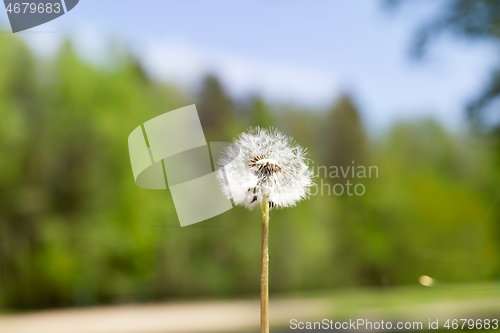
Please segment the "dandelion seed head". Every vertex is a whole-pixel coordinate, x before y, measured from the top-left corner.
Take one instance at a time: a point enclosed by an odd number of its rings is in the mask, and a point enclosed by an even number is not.
[[[299,201],[308,197],[312,183],[313,172],[308,168],[305,149],[294,143],[292,139],[275,130],[264,129],[257,127],[243,133],[230,145],[224,151],[220,163],[223,167],[218,172],[218,177],[221,184],[223,193],[236,204],[252,209],[257,205],[261,205],[263,195],[268,194],[269,208],[280,208],[293,206]]]

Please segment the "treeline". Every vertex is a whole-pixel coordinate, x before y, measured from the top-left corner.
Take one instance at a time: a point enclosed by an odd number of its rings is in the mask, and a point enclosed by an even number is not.
[[[233,100],[215,76],[206,76],[198,94],[187,94],[172,86],[151,81],[133,57],[124,57],[114,70],[98,69],[80,60],[66,43],[55,60],[48,63],[34,57],[20,40],[6,35],[0,38],[0,302],[4,309],[15,310],[125,302],[158,301],[177,298],[247,297],[258,293],[260,270],[260,233],[259,212],[237,208],[199,224],[180,228],[169,191],[140,189],[133,181],[127,146],[127,135],[141,123],[170,110],[196,103],[207,141],[228,141],[249,126],[273,126],[290,135],[309,150],[311,160],[317,165],[345,167],[354,165],[377,166],[379,176],[363,179],[339,178],[317,178],[318,183],[333,185],[347,182],[362,183],[367,191],[361,196],[316,195],[293,209],[274,211],[270,219],[271,292],[285,292],[356,286],[390,286],[417,283],[418,277],[425,274],[445,282],[466,282],[497,278],[499,273],[500,217],[500,180],[493,141],[466,133],[452,134],[432,120],[397,124],[375,140],[368,135],[353,97],[343,95],[327,110],[302,110],[297,107],[270,104],[257,96],[243,100]]]

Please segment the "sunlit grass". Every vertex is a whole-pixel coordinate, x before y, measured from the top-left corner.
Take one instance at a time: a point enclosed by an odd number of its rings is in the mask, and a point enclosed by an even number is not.
[[[419,318],[431,315],[437,318],[458,313],[479,315],[483,313],[487,315],[500,313],[500,283],[491,282],[489,283],[465,284],[444,284],[434,287],[425,287],[420,285],[400,287],[368,288],[362,288],[344,289],[332,291],[321,291],[310,293],[296,293],[284,296],[293,298],[320,299],[332,304],[331,319],[359,318],[363,315],[375,318]]]

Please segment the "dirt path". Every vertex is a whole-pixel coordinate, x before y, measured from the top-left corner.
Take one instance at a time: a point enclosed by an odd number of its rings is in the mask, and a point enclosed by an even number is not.
[[[259,329],[259,301],[228,301],[223,302],[183,303],[105,307],[52,311],[0,317],[0,332],[5,333],[171,333],[238,332]],[[333,308],[330,302],[315,300],[288,300],[270,302],[270,320],[275,325],[288,326],[290,319],[296,317],[302,318],[319,319],[331,315]]]
[[[222,301],[119,306],[47,311],[34,313],[0,316],[0,333],[217,333],[259,332],[259,300],[254,301]],[[421,303],[397,304],[383,307],[361,306],[351,309],[349,317],[355,320],[359,318],[370,320],[396,320],[420,321],[427,324],[430,319],[434,320],[438,319],[441,326],[447,319],[472,318],[500,318],[500,297],[486,298],[450,299]],[[325,318],[333,319],[332,315],[343,309],[339,304],[340,300],[289,299],[270,301],[270,321],[274,327],[283,327],[282,332],[294,332],[290,328],[290,320],[294,318],[300,321],[320,321]]]

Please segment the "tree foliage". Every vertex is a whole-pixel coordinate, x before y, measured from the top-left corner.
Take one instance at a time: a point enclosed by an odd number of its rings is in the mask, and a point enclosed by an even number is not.
[[[379,178],[352,180],[364,184],[367,192],[362,196],[315,195],[292,210],[273,210],[270,224],[271,282],[273,293],[352,286],[416,284],[420,275],[426,274],[442,280],[464,282],[494,278],[498,273],[499,234],[498,225],[500,210],[494,203],[499,196],[500,180],[488,145],[471,137],[449,133],[433,122],[398,124],[382,139],[374,140],[366,136],[361,117],[352,99],[344,95],[327,113],[291,110],[256,99],[248,106],[249,117],[235,117],[235,104],[215,77],[207,77],[198,97],[190,98],[172,86],[151,82],[130,55],[113,70],[100,70],[80,60],[68,43],[53,62],[47,63],[33,57],[23,43],[16,38],[3,36],[0,40],[0,300],[4,308],[13,310],[196,297],[234,297],[259,293],[260,241],[259,213],[237,208],[196,225],[180,228],[170,192],[140,189],[133,182],[126,137],[138,125],[165,112],[197,102],[208,141],[224,140],[250,125],[274,125],[308,148],[315,165],[361,164],[378,166]]]
[[[437,15],[425,21],[415,34],[411,53],[418,58],[422,58],[426,53],[430,43],[439,36],[446,33],[456,38],[472,41],[487,41],[498,47],[500,43],[500,2],[495,0],[448,0],[439,2],[439,9]],[[500,114],[498,106],[500,95],[500,63],[492,71],[489,81],[485,84],[483,90],[476,96],[472,98],[466,110],[470,119],[474,124],[489,129],[493,128],[500,138],[500,125],[498,121]],[[403,0],[386,0],[385,3],[391,8],[403,5]],[[497,121],[493,123],[491,119],[496,117]],[[495,114],[493,118],[490,113]]]

